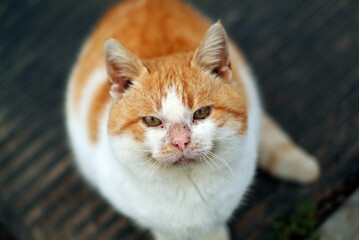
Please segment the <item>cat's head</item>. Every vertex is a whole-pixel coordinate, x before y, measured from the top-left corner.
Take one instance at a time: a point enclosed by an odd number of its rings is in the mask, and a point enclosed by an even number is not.
[[[228,158],[233,158],[240,141],[240,137],[246,134],[247,126],[247,111],[245,100],[235,89],[231,84],[232,75],[226,33],[220,24],[216,23],[208,31],[194,52],[179,54],[148,60],[141,60],[132,54],[114,39],[107,40],[104,49],[105,60],[111,88],[110,93],[113,99],[108,122],[108,130],[112,147],[119,158],[129,159],[135,163],[141,161],[168,168],[180,168],[184,166],[199,165],[204,164],[210,167],[227,164]]]

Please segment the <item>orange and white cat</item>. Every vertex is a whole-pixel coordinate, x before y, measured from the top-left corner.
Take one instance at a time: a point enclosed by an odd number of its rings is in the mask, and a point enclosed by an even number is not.
[[[259,151],[259,164],[273,175],[302,183],[314,181],[319,176],[319,168],[314,158],[296,146],[262,110],[252,74],[242,55],[227,37],[223,26],[219,23],[213,24],[184,3],[174,0],[135,0],[121,3],[113,7],[103,18],[85,44],[69,80],[66,105],[68,131],[77,163],[84,176],[117,210],[133,219],[139,226],[150,229],[157,239],[229,239],[226,222],[240,202],[253,179]]]

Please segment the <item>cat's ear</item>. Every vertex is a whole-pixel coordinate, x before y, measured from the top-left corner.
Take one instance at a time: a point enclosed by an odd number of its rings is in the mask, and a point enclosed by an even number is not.
[[[219,76],[226,81],[230,81],[232,76],[231,68],[229,58],[229,54],[227,37],[226,32],[219,21],[211,26],[195,51],[193,57],[191,64],[196,64],[208,71]]]
[[[120,98],[124,92],[132,83],[133,79],[139,76],[144,67],[141,61],[134,55],[123,46],[115,39],[107,39],[104,45],[104,54],[107,72],[111,86],[110,93],[111,97],[116,100]]]

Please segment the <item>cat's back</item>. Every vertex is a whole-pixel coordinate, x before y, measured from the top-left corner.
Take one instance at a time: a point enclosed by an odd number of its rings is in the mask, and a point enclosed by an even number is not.
[[[131,52],[143,59],[152,58],[176,53],[194,51],[203,36],[210,26],[210,22],[190,7],[186,3],[175,0],[129,0],[114,6],[105,16],[99,24],[93,37],[97,38],[101,43],[94,43],[102,49],[105,38],[109,37],[117,39],[122,44]]]

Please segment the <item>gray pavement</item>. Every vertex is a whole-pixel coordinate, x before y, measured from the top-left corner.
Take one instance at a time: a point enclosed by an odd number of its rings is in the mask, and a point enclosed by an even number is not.
[[[327,219],[319,229],[320,240],[359,240],[359,188],[348,198],[344,204]]]

